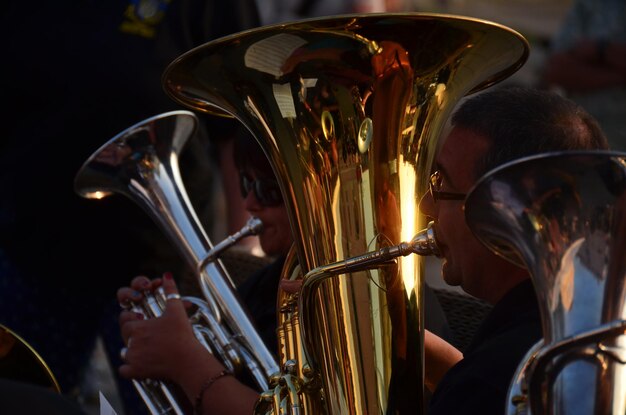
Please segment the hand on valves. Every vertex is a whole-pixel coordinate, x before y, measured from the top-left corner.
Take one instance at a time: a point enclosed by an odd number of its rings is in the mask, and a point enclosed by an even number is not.
[[[122,336],[127,346],[124,358],[125,362],[119,369],[120,376],[131,379],[151,379],[166,380],[177,384],[194,407],[196,413],[250,414],[258,397],[257,392],[236,380],[224,367],[196,338],[188,318],[184,303],[178,294],[177,287],[170,273],[166,273],[163,279],[150,280],[146,277],[140,276],[132,280],[130,287],[119,288],[117,296],[120,304],[137,303],[144,299],[144,292],[153,292],[161,286],[168,300],[163,313],[160,317],[147,319],[140,313],[126,309],[121,312],[119,320]]]

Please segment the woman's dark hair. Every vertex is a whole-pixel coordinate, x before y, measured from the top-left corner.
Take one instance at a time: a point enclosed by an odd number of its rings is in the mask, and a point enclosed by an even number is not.
[[[608,142],[597,121],[584,109],[572,101],[557,94],[532,88],[512,87],[500,87],[482,93],[465,101],[454,114],[451,120],[452,125],[468,130],[485,137],[491,141],[489,150],[474,173],[478,177],[490,170],[512,160],[544,152],[574,150],[608,150]]]
[[[250,169],[254,171],[263,177],[270,178],[275,177],[270,163],[260,145],[248,130],[244,126],[239,126],[234,136],[233,154],[235,164],[239,171]]]

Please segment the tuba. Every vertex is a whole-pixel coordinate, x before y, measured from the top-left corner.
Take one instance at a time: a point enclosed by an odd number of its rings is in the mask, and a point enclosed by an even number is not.
[[[490,172],[479,181],[466,200],[466,219],[472,231],[492,251],[516,264],[529,270],[536,292],[542,324],[543,339],[533,346],[519,366],[509,389],[507,414],[626,414],[626,254],[626,153],[580,151],[542,154],[509,163]]]
[[[114,193],[124,194],[143,208],[155,221],[180,250],[186,261],[196,272],[202,293],[206,301],[191,297],[183,298],[193,304],[195,311],[190,317],[194,332],[199,341],[224,364],[226,368],[239,375],[243,375],[259,388],[267,388],[269,376],[279,371],[276,360],[260,338],[247,313],[241,306],[230,277],[219,260],[219,254],[244,237],[258,233],[262,225],[258,219],[253,218],[238,232],[213,247],[198,219],[185,191],[178,167],[178,157],[186,142],[194,133],[198,121],[193,113],[186,111],[174,111],[149,118],[125,130],[107,142],[85,162],[75,177],[75,189],[82,197],[100,199]],[[140,381],[134,380],[133,384],[152,414],[174,413],[183,415],[184,411],[175,389],[162,382],[150,380]],[[148,296],[144,304],[134,304],[135,310],[149,317],[160,317],[166,300],[157,292],[155,296]]]
[[[0,323],[0,380],[6,380],[37,385],[57,393],[61,393],[61,389],[57,380],[49,366],[34,348],[17,333]]]
[[[415,255],[388,257],[354,268],[331,267],[307,284],[308,272],[367,253],[399,245],[426,227],[425,217],[417,212],[417,199],[427,191],[428,178],[441,132],[452,109],[462,97],[499,82],[516,71],[527,60],[528,44],[520,34],[500,25],[476,19],[434,14],[374,14],[335,16],[264,27],[231,35],[192,49],[170,64],[163,75],[164,90],[176,101],[186,107],[211,114],[236,118],[255,136],[278,178],[294,236],[294,249],[283,270],[284,277],[301,276],[307,298],[294,298],[280,294],[278,332],[281,373],[271,378],[271,387],[261,395],[256,412],[356,414],[411,413],[423,411],[423,262]]]

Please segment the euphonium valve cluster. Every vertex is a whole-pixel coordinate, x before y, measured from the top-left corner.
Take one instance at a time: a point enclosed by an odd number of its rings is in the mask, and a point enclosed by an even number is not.
[[[216,356],[229,372],[236,374],[241,374],[251,370],[254,379],[261,379],[259,386],[263,386],[266,376],[255,364],[251,355],[240,345],[235,337],[218,319],[209,303],[205,300],[191,296],[182,296],[181,299],[192,305],[188,309],[188,316],[195,337],[205,348],[208,352]],[[159,380],[147,379],[133,381],[134,386],[152,414],[184,414],[176,389],[167,383]],[[141,314],[146,318],[159,318],[165,310],[167,299],[161,286],[154,292],[144,291],[144,300],[140,302],[135,302],[125,305],[128,309]],[[241,230],[229,236],[213,248],[201,263],[201,267],[212,261],[217,260],[222,252],[237,243],[240,239],[259,233],[262,226],[261,220],[251,217]]]
[[[520,160],[501,166],[483,177],[468,196],[466,202],[466,219],[474,234],[491,250],[512,262],[528,269],[536,292],[542,324],[543,339],[532,348],[518,368],[510,388],[507,414],[626,414],[626,254],[626,153],[598,151],[594,152],[573,152],[549,153]]]
[[[287,277],[299,271],[307,286],[307,272],[402,243],[426,227],[426,218],[417,211],[418,198],[425,192],[440,134],[451,111],[462,97],[497,83],[517,70],[527,59],[528,47],[522,35],[502,26],[476,19],[430,14],[375,14],[338,16],[258,28],[212,41],[184,54],[167,67],[163,77],[164,89],[178,102],[192,109],[238,119],[256,138],[272,166],[280,185],[295,240],[294,253],[283,272]],[[260,412],[289,413],[373,414],[416,413],[423,409],[423,319],[422,312],[423,262],[414,254],[348,269],[321,280],[301,299],[279,304],[280,361],[284,369],[274,388],[263,395]]]

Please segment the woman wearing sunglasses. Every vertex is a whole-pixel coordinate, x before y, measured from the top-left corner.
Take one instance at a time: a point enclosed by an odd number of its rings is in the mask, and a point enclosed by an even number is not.
[[[259,394],[229,374],[218,359],[214,358],[195,338],[182,301],[178,299],[169,299],[162,317],[146,320],[139,314],[129,311],[121,311],[120,324],[122,336],[126,345],[125,362],[119,369],[121,376],[131,379],[155,379],[172,381],[182,388],[194,409],[194,413],[235,413],[250,414]],[[241,131],[234,142],[234,160],[239,173],[239,183],[245,209],[252,216],[258,217],[263,222],[263,230],[258,236],[260,246],[264,253],[275,260],[251,275],[238,288],[239,296],[250,313],[261,337],[270,350],[277,354],[276,321],[276,306],[278,286],[285,257],[293,241],[287,213],[278,184],[268,160],[254,139],[246,131]],[[162,285],[166,294],[176,294],[178,290],[171,274],[166,272],[163,279],[149,279],[143,276],[136,277],[129,286],[118,290],[119,303],[138,302],[143,298],[141,292],[154,290]]]
[[[244,208],[252,216],[259,218],[263,224],[263,231],[258,235],[259,243],[265,255],[275,258],[273,262],[253,274],[244,281],[238,289],[240,297],[253,317],[259,334],[270,351],[277,355],[276,320],[276,308],[278,287],[285,258],[293,242],[287,211],[282,199],[281,191],[270,164],[254,138],[242,131],[235,139],[234,150],[235,163],[238,169],[241,194],[244,200]]]
[[[210,413],[251,414],[259,394],[229,374],[218,360],[209,354],[195,338],[181,300],[168,300],[164,314],[158,319],[143,320],[141,316],[129,311],[123,311],[120,316],[121,332],[127,346],[124,364],[118,369],[123,377],[135,379],[151,378],[171,381],[181,386],[194,408],[195,414]],[[254,139],[246,132],[242,132],[235,140],[234,151],[235,163],[239,171],[239,183],[246,211],[263,222],[263,231],[258,235],[260,245],[266,255],[274,258],[273,262],[251,275],[238,287],[239,295],[252,317],[261,337],[269,349],[277,355],[276,320],[276,308],[278,288],[284,260],[293,242],[287,211],[272,169],[264,154]],[[178,290],[171,274],[166,273],[163,279],[150,280],[145,277],[136,277],[129,286],[118,290],[118,300],[122,303],[129,301],[142,301],[141,291],[153,290],[162,285],[166,294],[177,294]],[[426,327],[443,338],[450,339],[450,334],[444,314],[433,291],[426,286]],[[299,287],[298,281],[293,281],[297,284],[281,284],[282,289],[295,292]]]

